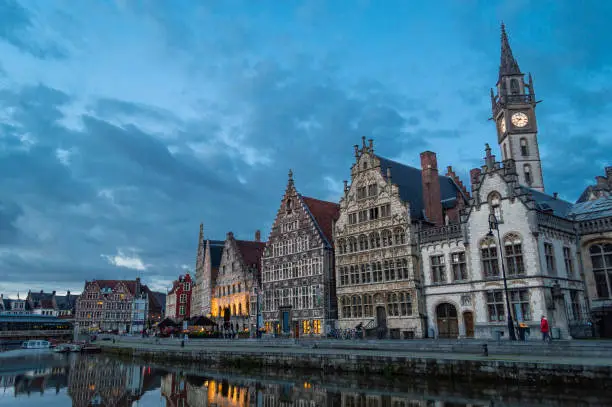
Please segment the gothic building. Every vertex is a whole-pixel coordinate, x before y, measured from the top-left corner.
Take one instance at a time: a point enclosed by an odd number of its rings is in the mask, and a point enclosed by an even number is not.
[[[190,309],[190,314],[192,317],[197,316],[210,316],[212,313],[211,305],[213,285],[220,265],[221,257],[225,242],[220,240],[204,240],[203,224],[200,224],[196,261],[195,284],[192,290]]]
[[[251,294],[255,288],[259,288],[260,282],[261,259],[266,242],[261,242],[259,230],[255,234],[255,241],[236,240],[232,232],[228,232],[223,248],[219,268],[213,283],[211,306],[211,314],[223,329],[234,332],[245,332],[255,329],[256,321],[251,319]]]
[[[486,146],[484,167],[471,170],[472,196],[468,206],[462,213],[460,225],[422,229],[419,239],[425,283],[426,309],[430,334],[440,337],[495,337],[499,331],[508,338],[507,319],[510,311],[514,321],[527,325],[534,332],[539,332],[540,317],[546,316],[553,328],[553,337],[581,336],[588,316],[584,287],[580,270],[580,248],[572,213],[574,205],[553,195],[545,194],[538,146],[533,81],[530,75],[527,85],[511,50],[505,29],[502,24],[501,57],[496,96],[492,92],[493,116],[497,124],[498,140],[503,159],[502,163],[496,161],[490,147]]]
[[[379,337],[408,338],[424,336],[425,317],[421,292],[422,283],[416,232],[421,224],[443,225],[458,222],[460,210],[467,202],[467,195],[455,178],[438,175],[436,154],[429,152],[421,153],[422,170],[415,168],[375,155],[373,141],[367,145],[364,136],[361,149],[355,144],[355,162],[351,169],[351,184],[345,183],[344,194],[340,201],[340,216],[335,226],[337,290],[339,306],[339,324],[341,329],[351,329],[361,323],[371,333],[376,332]]]
[[[326,328],[331,329],[337,317],[334,270],[334,257],[332,231],[332,225],[338,216],[338,204],[303,196],[296,189],[291,170],[288,183],[269,237],[262,261],[263,319],[267,332],[274,332],[284,335],[323,335]]]

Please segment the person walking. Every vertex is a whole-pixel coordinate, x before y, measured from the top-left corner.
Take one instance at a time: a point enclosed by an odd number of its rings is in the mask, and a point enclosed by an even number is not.
[[[541,319],[540,329],[542,334],[542,340],[546,342],[550,342],[551,340],[549,332],[549,325],[548,321],[545,316],[542,316]]]

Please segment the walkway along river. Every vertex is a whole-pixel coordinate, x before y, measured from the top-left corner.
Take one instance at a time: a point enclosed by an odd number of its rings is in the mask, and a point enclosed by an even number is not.
[[[612,343],[571,343],[551,345],[544,344],[523,346],[505,343],[485,343],[449,341],[305,341],[297,343],[292,341],[230,340],[215,340],[185,341],[168,339],[160,341],[122,340],[102,342],[104,352],[112,354],[138,357],[155,363],[182,362],[197,362],[201,365],[222,368],[255,368],[270,367],[300,369],[321,369],[327,372],[352,372],[411,376],[424,375],[430,378],[476,382],[501,382],[559,386],[564,385],[586,386],[601,389],[612,389]],[[484,343],[488,348],[485,356]]]

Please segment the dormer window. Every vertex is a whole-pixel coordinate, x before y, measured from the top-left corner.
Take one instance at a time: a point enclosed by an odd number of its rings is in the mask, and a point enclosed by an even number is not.
[[[494,214],[498,222],[500,223],[502,222],[501,201],[501,197],[499,193],[495,191],[489,195],[489,199],[488,200],[490,208],[490,212]]]
[[[527,140],[526,138],[522,138],[521,137],[520,142],[521,155],[524,156],[524,157],[529,155],[529,152]]]

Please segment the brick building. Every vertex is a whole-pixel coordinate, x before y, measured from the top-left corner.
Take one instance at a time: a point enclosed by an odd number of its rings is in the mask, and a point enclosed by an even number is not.
[[[181,321],[190,318],[191,303],[193,284],[190,274],[180,275],[178,279],[174,281],[171,290],[167,293],[165,301],[166,301],[165,316],[167,318],[171,318],[177,321]]]

